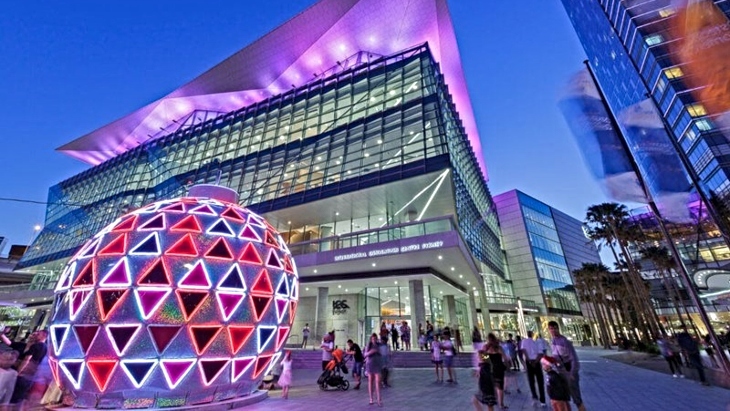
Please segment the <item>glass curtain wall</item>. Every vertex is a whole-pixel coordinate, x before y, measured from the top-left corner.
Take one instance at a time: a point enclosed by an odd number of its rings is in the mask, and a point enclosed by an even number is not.
[[[196,183],[213,183],[221,172],[221,183],[237,190],[244,206],[268,203],[262,212],[335,194],[322,188],[388,169],[398,169],[410,163],[447,153],[446,137],[438,128],[439,106],[435,100],[425,98],[425,91],[436,89],[436,76],[424,76],[424,68],[432,65],[427,47],[421,47],[351,69],[327,79],[315,81],[301,88],[203,123],[186,128],[131,150],[51,188],[45,226],[25,258],[26,266],[70,256],[83,240],[124,212],[155,200],[185,195],[189,186]],[[269,202],[282,197],[289,201],[273,204]]]
[[[395,286],[391,287],[365,287],[361,293],[360,316],[364,319],[365,335],[368,336],[374,333],[378,334],[382,323],[390,324],[408,321],[412,329],[417,329],[418,324],[411,324],[411,304],[408,286]],[[424,286],[425,318],[433,324],[435,328],[445,326],[444,315],[443,294],[432,297],[432,291],[430,286]]]
[[[554,313],[582,315],[574,288],[572,278],[565,259],[550,208],[544,204],[519,192],[520,203],[541,286],[544,299],[549,312]]]

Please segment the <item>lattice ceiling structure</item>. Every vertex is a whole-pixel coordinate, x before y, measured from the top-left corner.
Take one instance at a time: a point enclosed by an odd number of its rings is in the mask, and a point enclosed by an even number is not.
[[[68,263],[57,284],[50,336],[50,363],[56,381],[76,394],[75,406],[91,408],[134,408],[179,406],[225,400],[250,394],[277,359],[289,333],[298,300],[298,278],[292,257],[280,235],[261,217],[235,204],[211,199],[182,198],[154,203],[120,218],[89,240]]]

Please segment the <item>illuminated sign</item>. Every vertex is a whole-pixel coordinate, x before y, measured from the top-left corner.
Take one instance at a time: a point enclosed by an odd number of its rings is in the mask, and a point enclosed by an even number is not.
[[[364,258],[385,256],[390,255],[401,254],[418,251],[443,248],[445,244],[443,240],[437,240],[435,241],[423,242],[414,244],[399,246],[401,247],[390,247],[372,250],[366,252],[362,251],[353,252],[342,254],[336,254],[334,257],[334,261],[345,261]]]

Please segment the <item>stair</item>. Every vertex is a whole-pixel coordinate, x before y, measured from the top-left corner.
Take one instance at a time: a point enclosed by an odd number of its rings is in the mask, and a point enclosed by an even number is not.
[[[433,368],[430,353],[425,351],[397,351],[392,353],[391,363],[394,368]],[[321,350],[303,349],[292,349],[292,365],[293,369],[321,369],[322,354]],[[453,366],[457,368],[470,368],[472,365],[472,352],[462,352],[455,357]],[[352,360],[349,360],[348,367],[352,367]]]

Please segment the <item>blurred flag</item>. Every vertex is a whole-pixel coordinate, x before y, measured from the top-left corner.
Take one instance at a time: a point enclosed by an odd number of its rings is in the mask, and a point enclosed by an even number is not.
[[[626,201],[646,203],[647,199],[619,136],[610,118],[606,107],[589,72],[585,68],[572,77],[559,101],[559,106],[574,136],[585,161],[593,176],[601,185],[607,196],[616,201]]]
[[[689,206],[691,186],[682,163],[664,127],[663,122],[652,101],[645,99],[624,109],[618,114],[616,119],[624,134],[625,139],[643,176],[646,187],[650,192],[664,219],[675,222],[692,222]]]
[[[676,11],[669,27],[669,31],[674,41],[668,43],[674,53],[683,80],[687,85],[695,99],[700,102],[705,110],[725,127],[730,126],[730,22],[724,13],[710,0],[673,0]]]

